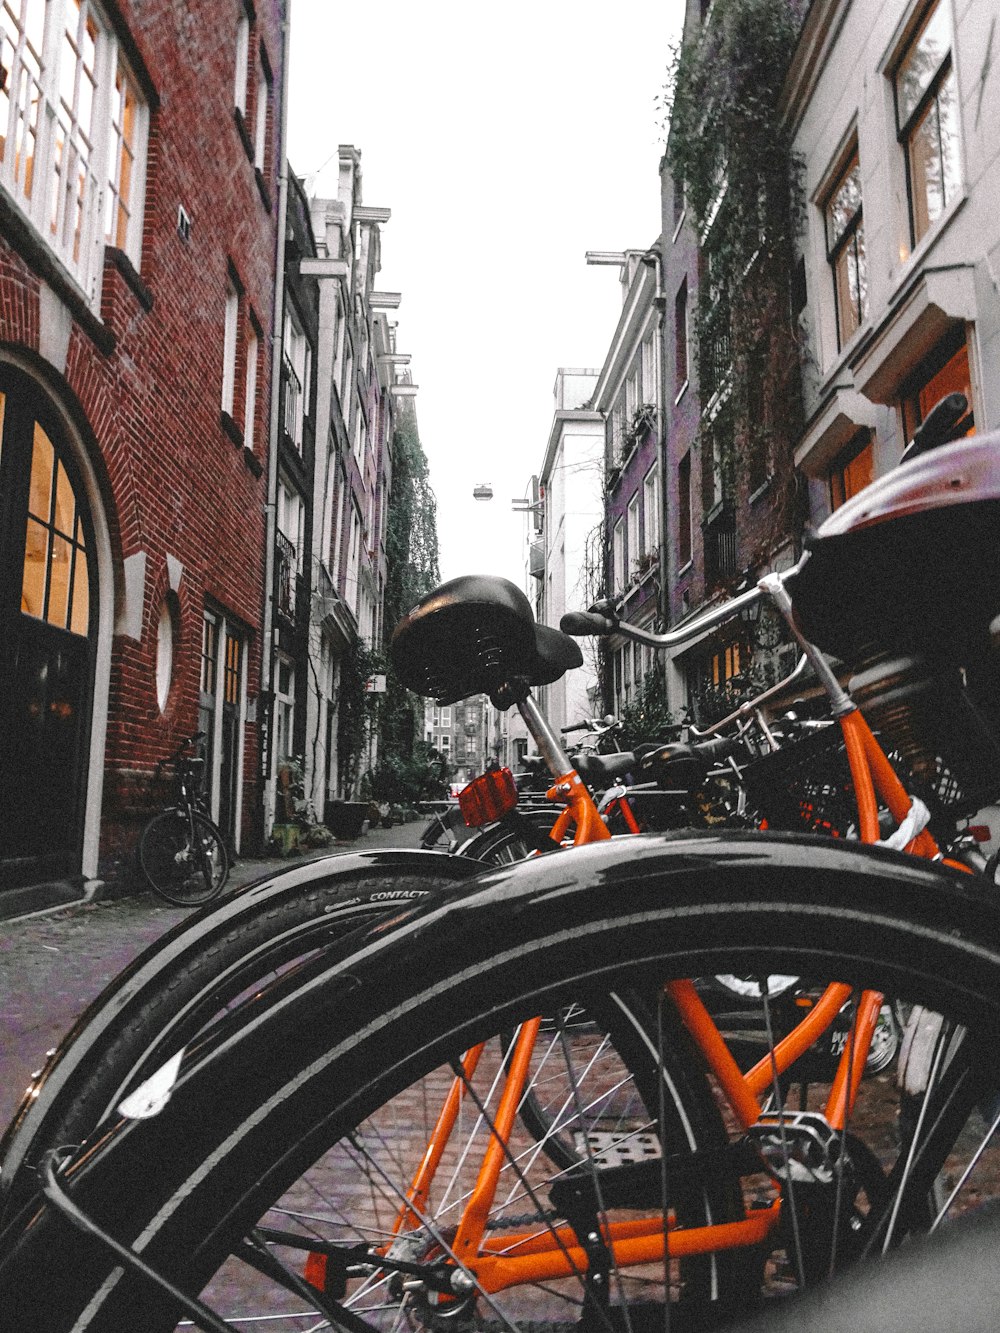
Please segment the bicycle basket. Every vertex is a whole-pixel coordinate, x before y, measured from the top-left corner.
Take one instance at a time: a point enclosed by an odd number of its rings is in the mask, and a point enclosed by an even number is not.
[[[910,789],[927,803],[933,812],[953,818],[970,815],[995,798],[1000,790],[1000,731],[995,711],[986,698],[976,699],[957,668],[933,669],[917,656],[881,660],[860,671],[851,682],[851,693],[901,774]]]
[[[857,809],[849,767],[839,725],[833,725],[790,742],[749,764],[743,774],[749,803],[769,828],[781,831],[804,831],[843,837],[857,825]]]

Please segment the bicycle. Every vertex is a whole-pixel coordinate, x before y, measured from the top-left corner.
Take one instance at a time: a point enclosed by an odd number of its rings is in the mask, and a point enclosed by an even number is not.
[[[230,1022],[188,1057],[183,1077],[159,1115],[120,1126],[73,1167],[72,1194],[100,1229],[142,1237],[143,1253],[195,1290],[242,1237],[276,1282],[314,1299],[339,1326],[371,1328],[384,1304],[429,1328],[450,1320],[457,1328],[499,1305],[532,1295],[570,1305],[594,1327],[610,1327],[637,1289],[663,1304],[680,1282],[695,1305],[726,1288],[740,1300],[754,1284],[744,1268],[755,1247],[785,1239],[805,1275],[867,1247],[889,1247],[914,1228],[944,1156],[960,1137],[945,1115],[969,1117],[995,1069],[998,980],[995,904],[964,876],[908,858],[802,837],[728,833],[611,843],[605,832],[598,844],[482,877],[431,906],[398,912],[393,930],[380,925],[352,953],[339,939],[261,996],[241,1002]],[[837,1114],[795,1120],[784,1112],[779,1065],[793,1056],[781,1043],[755,1077],[775,1106],[761,1113],[704,1029],[701,1049],[750,1123],[734,1141],[704,1092],[691,1051],[664,1042],[666,1032],[683,1043],[663,996],[683,993],[694,964],[699,972],[770,974],[776,970],[847,978],[837,999],[869,1014],[873,982],[906,999],[931,1004],[970,1033],[955,1052],[943,1041],[923,1103],[930,1134],[915,1139],[886,1172],[850,1128],[865,1028],[854,1025],[845,1046]],[[419,1090],[438,1059],[443,1059],[443,1105],[471,1106],[494,1161],[495,1233],[478,1220],[461,1232],[464,1149],[447,1163],[458,1202],[437,1221],[408,1173],[397,1193],[388,1184],[396,1160],[386,1149],[393,1104],[412,1078]],[[358,1217],[353,1242],[307,1234],[300,1197],[291,1236],[265,1211],[327,1145],[364,1189],[385,1191],[392,1243]],[[507,659],[488,643],[470,675],[496,683],[499,673],[543,683],[570,650],[535,631],[518,603],[453,596],[450,604],[469,635],[502,619]],[[563,1190],[538,1139],[516,1137],[517,1084],[535,1073],[539,1011],[551,1017],[550,1062],[563,1050],[564,1116],[557,1130],[575,1144],[581,1170]],[[622,1120],[618,1131],[582,1129],[585,1098],[571,1056],[580,1006],[611,1029],[611,1057],[641,1092],[640,1128]],[[59,1223],[57,1179],[50,1209],[7,1259],[7,1273],[20,1282],[53,1234],[93,1279],[103,1268],[94,1240],[79,1244]],[[155,1279],[134,1277],[133,1256],[118,1256],[128,1273],[99,1299],[122,1312],[141,1290],[155,1328],[177,1308],[177,1297]],[[770,1181],[771,1202],[747,1212],[740,1183],[750,1170]],[[303,1256],[315,1282],[304,1293],[275,1247]],[[504,1170],[528,1223],[506,1214],[495,1184]],[[660,1146],[635,1172],[619,1160],[646,1135]],[[784,1237],[795,1210],[793,1184],[798,1185],[805,1247]],[[129,1191],[149,1151],[164,1177]],[[588,820],[583,796],[563,768],[570,810]],[[46,1316],[70,1308],[77,1296],[58,1283]],[[989,556],[981,554],[979,588],[997,586]],[[985,608],[964,605],[962,616],[982,628]],[[476,1071],[467,1057],[495,1033]],[[493,1054],[507,1033],[516,1033],[508,1056]],[[240,1090],[237,1097],[212,1100],[220,1085]],[[359,1194],[346,1188],[336,1196],[355,1209]],[[855,722],[862,758],[877,766]],[[487,1074],[486,1100],[472,1080]]]
[[[202,791],[204,759],[186,752],[205,738],[200,730],[184,740],[173,754],[157,767],[173,766],[176,774],[176,804],[154,816],[144,827],[138,847],[139,863],[145,880],[157,895],[172,905],[191,907],[209,903],[221,894],[229,874],[229,859],[224,836],[208,814]]]

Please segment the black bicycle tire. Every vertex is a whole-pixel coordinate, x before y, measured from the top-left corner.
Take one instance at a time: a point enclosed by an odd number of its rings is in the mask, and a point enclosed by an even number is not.
[[[145,1257],[196,1289],[229,1248],[226,1227],[241,1231],[319,1149],[448,1051],[483,1037],[486,1012],[501,1022],[519,1012],[539,1012],[569,985],[620,984],[622,944],[632,945],[629,975],[646,979],[678,972],[829,970],[860,985],[887,984],[983,1030],[995,1058],[1000,1018],[1000,916],[994,903],[961,878],[895,857],[850,863],[849,848],[815,850],[754,866],[754,855],[718,862],[710,879],[677,856],[667,891],[655,850],[635,847],[612,897],[602,875],[612,865],[596,847],[576,868],[572,895],[563,858],[534,860],[503,876],[516,899],[501,906],[496,876],[488,876],[471,899],[415,915],[269,1009],[188,1070],[161,1116],[125,1127],[75,1169],[69,1187],[83,1209],[125,1241],[140,1234]],[[132,1276],[104,1283],[115,1262],[47,1210],[21,1237],[0,1270],[12,1297],[46,1291],[45,1309],[21,1327],[56,1333],[79,1315],[75,1328],[104,1332],[126,1326],[139,1299],[147,1328],[172,1327],[158,1297]],[[422,968],[399,967],[419,940]],[[150,1187],[136,1192],[137,1177]]]
[[[140,867],[147,883],[156,894],[170,904],[183,907],[202,907],[214,901],[222,892],[229,875],[229,858],[224,835],[209,817],[199,810],[188,811],[181,807],[173,807],[158,814],[145,825],[141,836],[138,850]],[[212,875],[211,883],[202,890],[182,894],[172,887],[168,880],[154,871],[154,853],[158,839],[167,831],[177,828],[177,821],[190,819],[192,826],[203,830],[211,839],[221,863],[221,873]],[[204,877],[204,866],[199,871]]]
[[[305,947],[304,935],[355,931],[374,917],[393,912],[465,877],[465,867],[454,860],[431,856],[426,870],[401,870],[393,858],[382,870],[364,860],[342,877],[316,880],[275,904],[261,897],[266,880],[300,876],[293,867],[240,889],[247,907],[241,914],[235,901],[224,910],[228,920],[221,932],[213,925],[219,915],[211,905],[199,915],[204,927],[203,942],[186,948],[175,966],[169,961],[158,970],[156,988],[134,988],[127,979],[160,953],[171,937],[198,929],[192,916],[134,960],[125,978],[115,980],[91,1004],[68,1038],[68,1045],[86,1031],[89,1015],[112,1015],[95,1048],[87,1052],[86,1062],[67,1080],[46,1119],[32,1130],[30,1143],[19,1143],[16,1155],[9,1150],[21,1115],[30,1115],[52,1069],[47,1065],[27,1092],[0,1145],[0,1160],[4,1161],[3,1214],[9,1216],[38,1189],[38,1167],[46,1151],[67,1145],[81,1145],[105,1122],[124,1095],[188,1040],[183,1018],[225,1004],[247,987],[254,975],[271,972]],[[328,866],[332,875],[351,854],[330,856],[312,864],[314,873]],[[56,1052],[57,1060],[66,1061],[66,1046]]]

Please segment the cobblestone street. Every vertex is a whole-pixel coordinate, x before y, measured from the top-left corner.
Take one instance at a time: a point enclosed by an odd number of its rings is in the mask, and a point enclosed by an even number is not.
[[[78,904],[0,924],[0,997],[5,1020],[0,1031],[0,1124],[6,1127],[33,1073],[90,1002],[139,953],[189,913],[187,909],[169,906],[147,889],[130,897]],[[394,828],[372,830],[353,842],[337,843],[334,852],[417,845],[424,820]],[[233,889],[290,867],[295,861],[271,858],[241,860],[233,869],[229,883]]]

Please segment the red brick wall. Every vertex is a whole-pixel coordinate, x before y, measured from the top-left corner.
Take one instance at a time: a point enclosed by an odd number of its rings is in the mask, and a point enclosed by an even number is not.
[[[244,624],[248,633],[248,697],[259,691],[264,575],[266,460],[278,192],[278,101],[282,79],[281,0],[258,0],[250,45],[248,125],[253,126],[258,49],[262,43],[273,78],[266,171],[260,187],[233,113],[237,5],[210,0],[148,0],[135,4],[120,0],[118,19],[134,41],[159,100],[150,117],[143,251],[138,283],[106,261],[100,314],[115,343],[110,353],[101,350],[85,317],[74,319],[62,393],[86,420],[106,490],[116,561],[145,550],[147,559],[141,640],[115,635],[110,687],[102,855],[113,858],[136,837],[144,776],[197,724],[202,612],[206,597]],[[241,329],[233,419],[242,430],[244,413],[242,386],[251,311],[259,327],[255,453],[260,475],[220,421],[226,278],[230,269],[239,275]],[[38,280],[28,264],[0,238],[0,304],[3,344],[36,352],[39,344]],[[160,602],[168,587],[167,554],[182,563],[171,694],[161,715],[155,695],[156,633]],[[257,799],[257,728],[245,727],[243,838],[249,837]],[[191,240],[183,241],[176,230],[179,204],[191,218]]]

